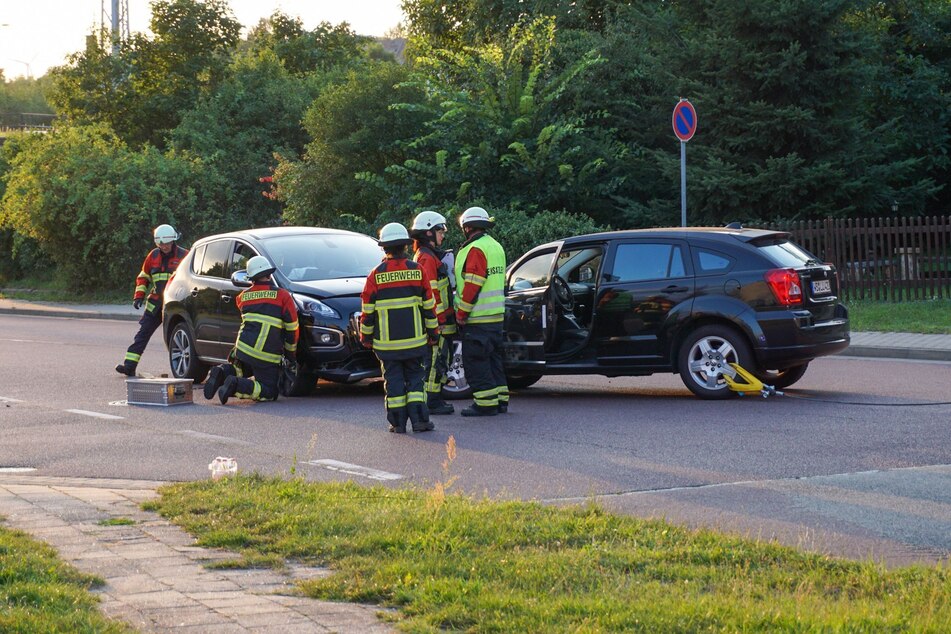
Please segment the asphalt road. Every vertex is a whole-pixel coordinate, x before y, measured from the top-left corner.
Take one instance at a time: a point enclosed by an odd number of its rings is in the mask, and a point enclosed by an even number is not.
[[[453,489],[496,497],[575,503],[597,500],[607,508],[646,517],[661,517],[693,526],[712,527],[837,555],[900,564],[951,560],[951,405],[913,406],[950,399],[951,364],[837,357],[817,360],[788,397],[707,402],[693,398],[675,375],[634,378],[575,377],[545,378],[533,388],[514,393],[509,414],[486,419],[435,416],[436,432],[400,437],[386,432],[381,384],[376,381],[347,386],[321,383],[317,396],[266,403],[204,401],[199,388],[192,404],[164,407],[127,406],[125,378],[112,371],[138,327],[132,322],[4,315],[0,315],[0,470],[31,469],[38,475],[180,480],[208,478],[208,465],[217,455],[235,458],[241,471],[303,476],[315,480],[352,479],[369,484],[430,486],[453,477]],[[169,368],[158,336],[143,356],[140,373],[158,376]],[[456,458],[447,464],[447,440],[455,440]]]

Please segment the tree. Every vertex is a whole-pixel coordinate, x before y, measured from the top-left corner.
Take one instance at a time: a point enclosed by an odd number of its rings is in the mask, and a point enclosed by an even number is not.
[[[554,68],[551,55],[555,39],[554,20],[542,19],[514,26],[504,42],[459,50],[429,49],[414,62],[414,85],[426,94],[429,107],[428,133],[409,142],[410,158],[387,169],[388,178],[373,173],[362,176],[386,190],[390,197],[408,207],[431,206],[460,207],[477,198],[496,206],[512,205],[525,210],[582,210],[607,223],[613,215],[611,196],[620,181],[603,177],[624,151],[607,132],[588,126],[597,113],[580,116],[562,111],[558,101],[567,87],[601,61],[594,52],[585,54],[564,69]]]
[[[425,115],[418,107],[423,99],[420,89],[407,83],[410,75],[407,68],[390,62],[368,62],[358,70],[350,70],[342,83],[326,87],[307,111],[304,124],[311,140],[301,161],[284,158],[276,172],[279,196],[286,204],[285,219],[300,224],[334,225],[341,214],[351,214],[364,221],[373,221],[388,207],[399,202],[385,198],[387,194],[364,180],[355,180],[355,175],[362,172],[382,175],[387,166],[402,162],[407,156],[402,140],[420,136]],[[397,103],[405,104],[401,109],[390,106]]]
[[[228,185],[221,198],[226,200],[226,227],[239,228],[278,224],[282,213],[276,201],[263,195],[269,193],[270,186],[262,184],[262,178],[268,179],[277,165],[276,155],[295,157],[303,152],[306,137],[301,121],[311,98],[307,85],[290,74],[283,66],[274,53],[266,49],[259,53],[248,52],[238,56],[228,70],[228,78],[221,82],[214,93],[203,98],[194,109],[184,114],[180,125],[171,132],[170,138],[174,149],[201,157],[203,164],[214,167]]]
[[[81,124],[107,122],[126,142],[137,145],[147,142],[164,148],[166,133],[178,124],[182,113],[194,106],[201,95],[211,92],[222,78],[239,35],[240,24],[232,18],[224,0],[157,0],[152,3],[151,27],[153,38],[137,32],[115,56],[104,46],[105,38],[88,37],[85,51],[70,56],[68,65],[52,69],[53,83],[50,99],[57,111],[70,123]]]
[[[78,290],[129,288],[144,251],[149,248],[152,228],[161,223],[171,223],[188,239],[211,232],[221,224],[221,204],[216,198],[222,184],[216,173],[197,160],[162,154],[150,147],[134,152],[105,125],[70,127],[45,135],[34,135],[27,139],[11,161],[6,190],[0,205],[0,224],[37,241],[68,283]]]
[[[261,21],[248,35],[248,44],[251,50],[258,53],[265,50],[273,51],[289,72],[298,76],[318,71],[327,71],[346,66],[366,56],[366,49],[372,38],[356,35],[345,22],[336,26],[324,21],[311,31],[304,30],[301,20],[276,11],[268,18]]]

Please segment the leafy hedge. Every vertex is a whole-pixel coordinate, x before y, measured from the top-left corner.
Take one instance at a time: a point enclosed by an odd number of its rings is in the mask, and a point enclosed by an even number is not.
[[[65,281],[78,290],[130,288],[147,252],[152,248],[151,231],[157,224],[170,223],[182,234],[186,243],[204,234],[219,230],[223,222],[215,193],[222,190],[217,174],[199,160],[173,154],[163,155],[151,147],[133,152],[106,127],[72,127],[23,139],[23,150],[12,156],[0,213],[0,225],[38,242]]]

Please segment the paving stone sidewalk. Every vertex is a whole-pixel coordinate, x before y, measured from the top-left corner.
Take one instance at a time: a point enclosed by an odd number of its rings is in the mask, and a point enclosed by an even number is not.
[[[380,633],[396,631],[377,616],[386,610],[378,606],[319,601],[297,595],[295,581],[330,574],[326,569],[297,566],[282,572],[267,570],[207,570],[205,563],[238,557],[229,551],[196,547],[194,538],[154,513],[142,511],[138,505],[155,497],[160,482],[107,479],[44,477],[0,473],[0,523],[9,528],[18,529],[56,548],[61,558],[82,571],[102,577],[107,584],[94,591],[101,599],[101,611],[108,617],[124,621],[142,632],[209,633]],[[102,520],[125,518],[136,522],[129,525],[101,525]]]

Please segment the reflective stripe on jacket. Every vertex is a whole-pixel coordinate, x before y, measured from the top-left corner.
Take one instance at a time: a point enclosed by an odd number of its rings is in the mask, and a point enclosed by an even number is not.
[[[421,246],[414,255],[414,259],[421,267],[428,278],[430,287],[435,304],[434,309],[439,324],[443,326],[442,334],[450,334],[455,332],[454,318],[452,310],[452,294],[447,266],[429,247]]]
[[[187,255],[188,251],[176,244],[168,255],[163,254],[159,248],[154,248],[147,256],[137,277],[134,295],[134,299],[144,299],[148,294],[148,301],[155,305],[161,305],[166,284],[176,270],[183,258]]]
[[[428,278],[419,264],[405,258],[388,257],[369,274],[361,296],[362,310],[360,332],[361,340],[371,341],[374,351],[378,353],[413,351],[418,350],[423,355],[428,338],[435,339],[437,323],[433,309],[434,303]]]
[[[296,353],[299,334],[298,316],[296,305],[288,292],[269,283],[257,283],[238,295],[236,303],[242,314],[242,324],[235,347],[238,359],[255,363],[280,364],[284,353]]]
[[[496,240],[486,233],[482,233],[465,243],[456,257],[455,272],[457,287],[455,302],[458,323],[498,323],[503,321],[505,305],[504,289],[506,260],[504,250]]]

